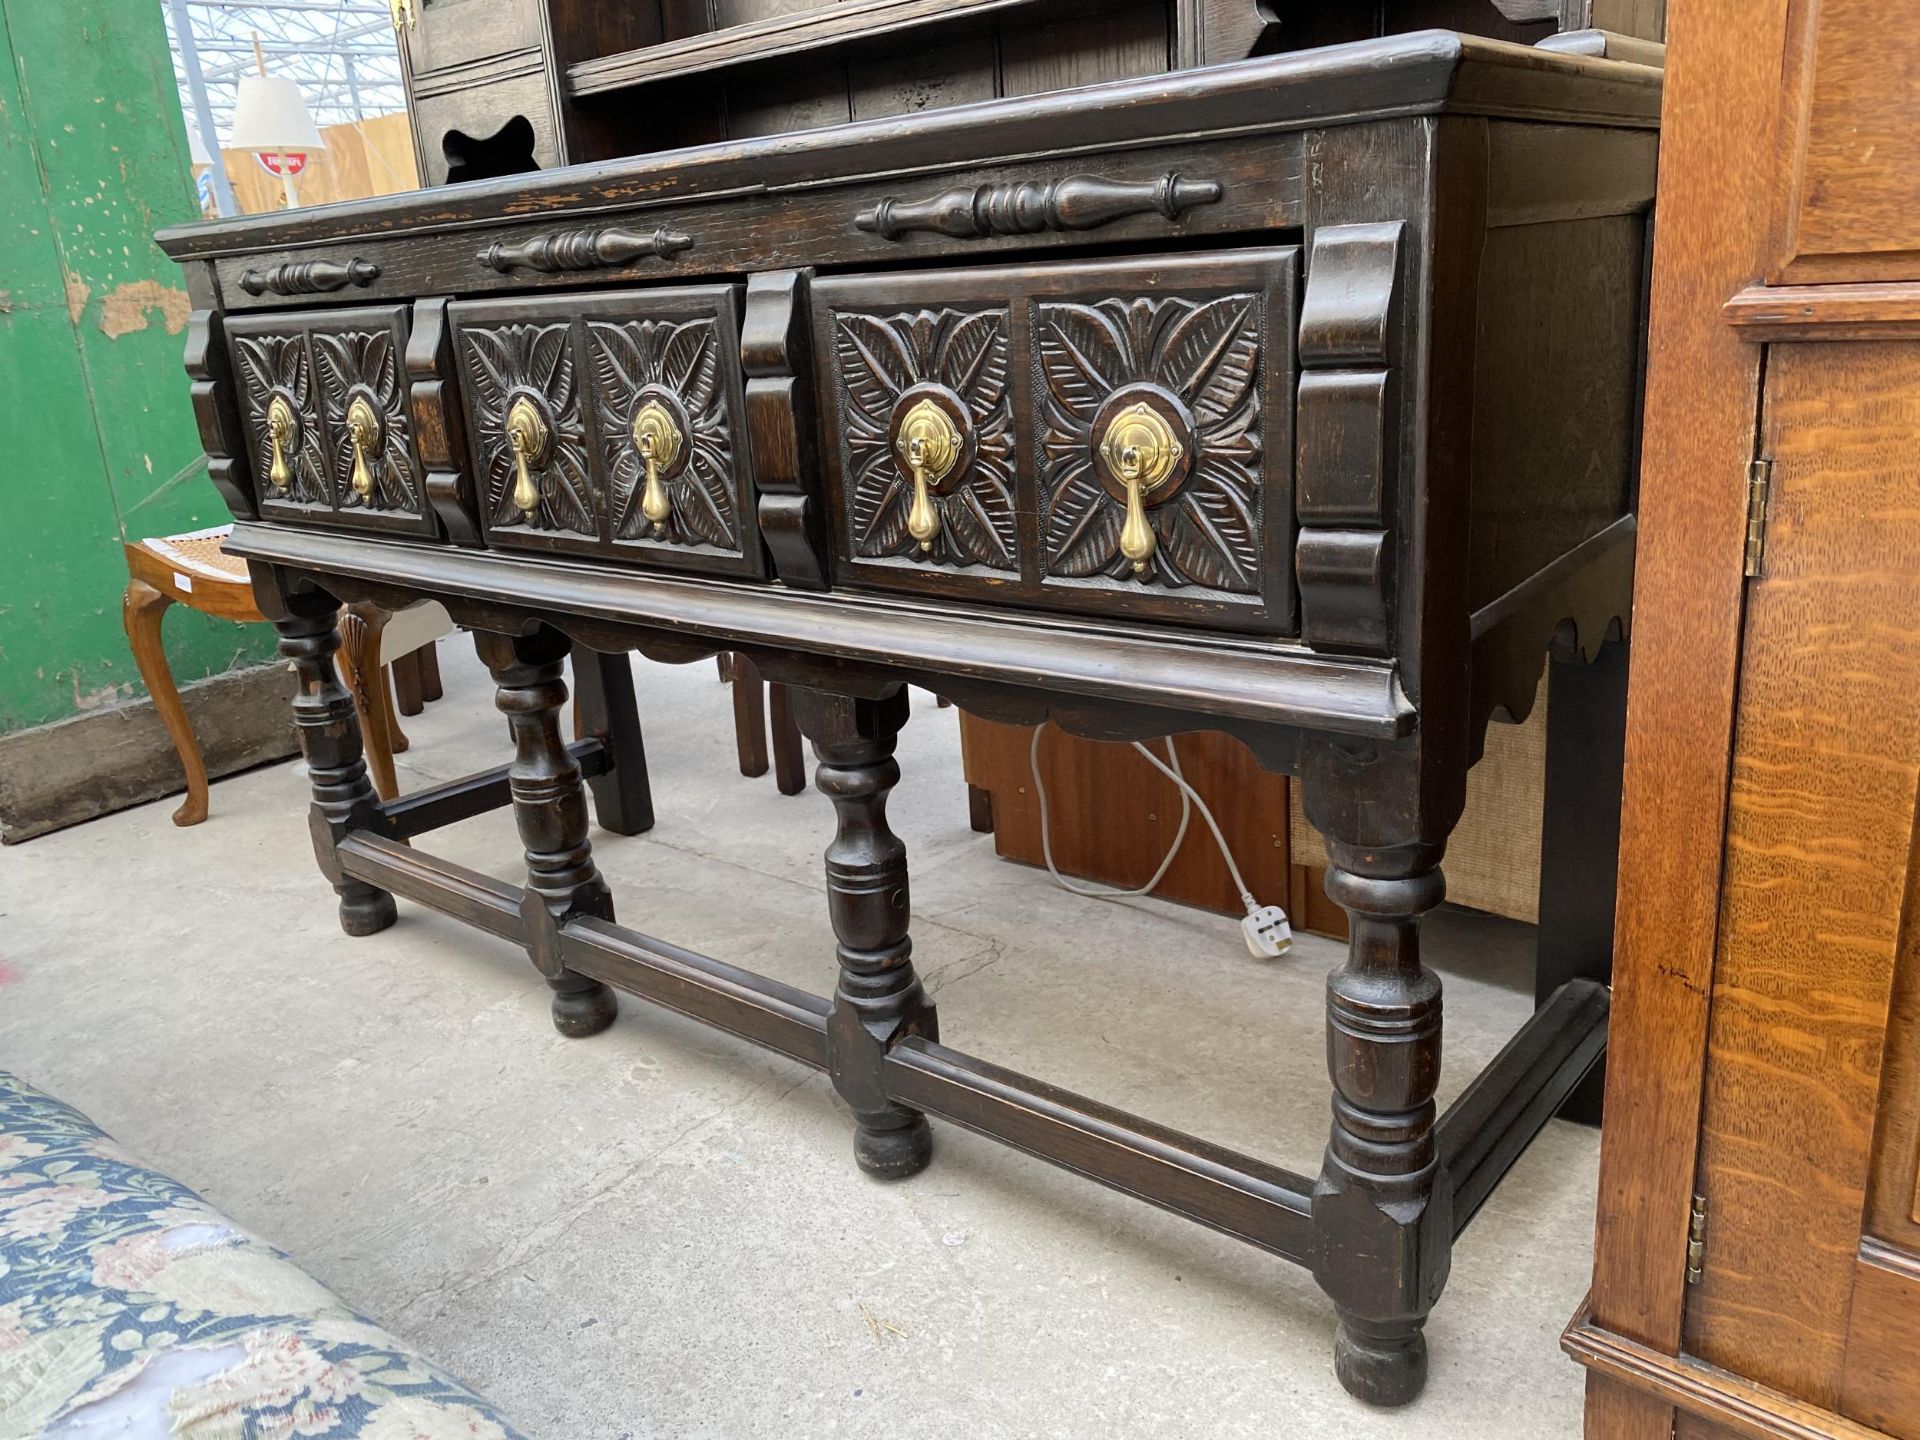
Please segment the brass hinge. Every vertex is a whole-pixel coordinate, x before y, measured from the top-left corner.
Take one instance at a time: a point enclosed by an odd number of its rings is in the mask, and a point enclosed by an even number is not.
[[[1698,1284],[1702,1277],[1707,1219],[1707,1202],[1704,1195],[1696,1194],[1693,1198],[1690,1212],[1686,1278],[1687,1284]]]
[[[1770,498],[1772,460],[1763,458],[1750,463],[1748,479],[1747,520],[1744,554],[1744,576],[1755,577],[1762,575],[1766,541],[1766,528]]]

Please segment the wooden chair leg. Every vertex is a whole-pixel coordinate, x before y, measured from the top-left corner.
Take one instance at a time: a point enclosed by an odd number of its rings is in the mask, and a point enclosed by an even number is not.
[[[186,798],[172,815],[173,824],[184,827],[204,822],[208,812],[208,783],[203,758],[170,671],[162,640],[162,621],[166,610],[173,602],[169,596],[144,581],[135,578],[129,582],[123,602],[123,621],[136,665],[180,759],[185,774]]]
[[[577,737],[596,735],[613,755],[613,768],[587,781],[598,821],[603,828],[620,835],[640,834],[652,827],[655,818],[629,654],[602,653],[578,645],[571,650],[575,685],[574,724]]]
[[[394,659],[389,665],[399,714],[411,717],[422,713],[424,706],[424,686],[418,650]]]
[[[437,655],[437,641],[430,641],[414,653],[420,674],[422,699],[426,702],[438,701],[444,697],[443,685]]]
[[[396,704],[394,683],[391,666],[383,665],[381,669],[381,681],[378,687],[383,708],[390,751],[396,755],[410,751],[411,741],[399,723],[399,712]]]
[[[396,745],[397,724],[389,701],[386,672],[379,662],[380,645],[387,612],[378,607],[357,604],[348,607],[339,615],[340,646],[337,657],[339,672],[359,718],[367,769],[376,793],[381,800],[391,800],[399,793],[392,755],[405,744]]]
[[[768,687],[772,757],[778,791],[784,795],[796,795],[806,788],[808,780],[804,756],[803,739],[793,708],[789,686],[772,682]]]
[[[765,711],[764,684],[755,665],[743,655],[734,654],[731,665],[735,732],[740,772],[747,777],[764,776],[769,768]]]
[[[970,828],[977,833],[990,834],[995,830],[993,791],[969,783],[967,787]]]

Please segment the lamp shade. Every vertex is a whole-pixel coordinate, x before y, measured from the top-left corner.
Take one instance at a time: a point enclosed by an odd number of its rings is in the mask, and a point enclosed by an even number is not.
[[[296,83],[287,78],[257,74],[240,79],[229,141],[232,149],[269,153],[308,152],[327,148]]]

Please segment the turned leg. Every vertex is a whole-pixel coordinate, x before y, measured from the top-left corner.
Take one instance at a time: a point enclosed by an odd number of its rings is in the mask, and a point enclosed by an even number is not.
[[[1316,1235],[1315,1275],[1337,1307],[1336,1372],[1348,1391],[1371,1404],[1404,1405],[1420,1393],[1428,1371],[1423,1325],[1447,1278],[1452,1237],[1450,1193],[1437,1163],[1434,1131],[1442,1029],[1441,981],[1420,963],[1420,918],[1443,900],[1442,844],[1370,849],[1329,839],[1326,892],[1350,917],[1349,955],[1326,984],[1328,1053],[1333,1089],[1333,1129],[1311,1208]]]
[[[341,641],[335,625],[337,602],[321,592],[309,591],[287,598],[285,616],[276,619],[280,653],[292,662],[298,683],[293,705],[295,729],[309,771],[312,791],[310,823],[318,864],[338,893],[341,925],[348,935],[370,935],[391,925],[397,916],[393,896],[343,873],[334,850],[340,839],[357,825],[370,822],[377,801],[362,754],[362,742],[353,701],[339,681],[334,660]]]
[[[778,791],[784,795],[797,795],[804,789],[806,784],[801,732],[794,714],[791,691],[785,684],[773,683],[768,685],[769,719],[773,763]]]
[[[732,695],[735,735],[740,774],[754,778],[767,774],[769,766],[765,712],[764,684],[757,668],[744,656],[736,654],[730,657],[729,672]]]
[[[136,665],[185,771],[186,797],[171,818],[175,825],[184,827],[204,822],[208,812],[208,782],[202,755],[172,676],[162,642],[162,623],[165,611],[173,603],[171,597],[143,580],[131,579],[124,596],[123,621]]]
[[[829,1026],[830,1070],[835,1086],[855,1114],[855,1156],[862,1169],[882,1179],[904,1178],[926,1167],[931,1155],[931,1129],[921,1112],[892,1103],[885,1091],[883,1065],[890,1045],[911,1035],[937,1041],[937,1016],[911,965],[910,908],[904,843],[887,827],[886,800],[900,773],[892,752],[909,707],[903,687],[879,702],[798,689],[793,694],[800,729],[813,743],[818,760],[817,785],[834,803],[839,828],[826,853],[829,910],[838,942],[839,975]]]
[[[476,648],[497,684],[497,706],[507,717],[516,747],[508,778],[515,818],[524,849],[528,876],[522,911],[530,957],[553,989],[552,1014],[556,1029],[570,1037],[586,1037],[608,1028],[617,1013],[615,997],[606,985],[564,967],[559,930],[579,914],[613,919],[612,899],[593,862],[588,834],[586,798],[579,767],[562,739],[558,717],[567,697],[563,671],[570,642],[560,633],[544,626],[530,635],[510,636],[475,631]]]
[[[638,715],[630,659],[626,653],[604,653],[580,647],[573,652],[576,739],[591,735],[605,743],[613,759],[613,768],[589,780],[596,817],[602,827],[616,834],[635,835],[651,829],[655,820],[641,724]]]

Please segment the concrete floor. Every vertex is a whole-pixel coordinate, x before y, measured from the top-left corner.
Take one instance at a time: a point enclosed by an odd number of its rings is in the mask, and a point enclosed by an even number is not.
[[[0,852],[0,1063],[89,1112],[136,1152],[185,1179],[361,1308],[425,1348],[547,1440],[796,1436],[1063,1437],[1553,1437],[1577,1435],[1581,1376],[1555,1343],[1587,1284],[1598,1137],[1554,1122],[1457,1246],[1450,1289],[1431,1322],[1432,1384],[1411,1410],[1373,1413],[1345,1396],[1330,1371],[1332,1311],[1305,1272],[936,1121],[936,1163],[915,1181],[883,1187],[854,1170],[846,1116],[824,1077],[623,997],[621,1018],[605,1036],[569,1043],[547,1024],[547,990],[517,950],[402,902],[398,926],[371,940],[343,937],[305,836],[305,781],[279,765],[215,785],[209,823],[176,832],[168,800]],[[892,815],[913,856],[915,959],[940,1004],[944,1040],[977,1055],[1311,1173],[1327,1126],[1320,994],[1337,947],[1306,938],[1284,962],[1251,961],[1231,921],[1157,903],[1108,904],[1069,897],[968,831],[954,716],[916,692]],[[647,837],[594,836],[624,922],[825,994],[832,978],[820,863],[831,807],[813,790],[792,799],[734,769],[727,699],[710,666],[637,665],[660,823]],[[1430,931],[1450,1003],[1444,1103],[1531,1010],[1526,928],[1449,912]],[[449,778],[505,759],[504,728],[469,646],[445,642],[446,700],[410,722],[403,788]],[[497,812],[434,837],[448,857],[518,880],[512,823]]]

